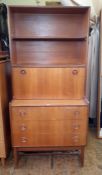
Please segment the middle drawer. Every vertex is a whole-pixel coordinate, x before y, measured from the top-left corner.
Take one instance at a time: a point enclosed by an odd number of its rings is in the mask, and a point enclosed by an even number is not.
[[[85,68],[22,68],[14,67],[12,71],[13,71],[13,98],[16,99],[81,99],[84,97],[85,89]]]

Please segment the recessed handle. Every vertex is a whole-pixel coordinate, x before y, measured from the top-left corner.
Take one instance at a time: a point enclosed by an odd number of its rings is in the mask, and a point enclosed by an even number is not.
[[[74,69],[72,72],[73,75],[77,75],[78,74],[78,70]]]
[[[75,131],[76,130],[80,129],[80,124],[73,124],[72,127]]]
[[[79,139],[79,136],[77,135],[73,135],[72,138],[75,139]]]
[[[79,140],[79,136],[75,135],[77,136],[73,136],[72,139],[72,140],[74,143],[78,143],[80,139]]]
[[[21,71],[20,69],[20,74],[25,75],[26,74],[26,70],[22,69]]]
[[[74,114],[75,118],[78,119],[80,115],[80,111],[75,111]]]
[[[79,139],[74,138],[73,141],[74,143],[78,143],[79,141]]]
[[[22,143],[26,143],[27,142],[27,138],[25,137],[21,137],[20,139]]]
[[[23,123],[20,127],[21,132],[22,131],[26,131],[27,130],[27,126],[24,124]]]
[[[26,116],[26,112],[25,111],[21,111],[20,110],[19,115],[22,117]]]

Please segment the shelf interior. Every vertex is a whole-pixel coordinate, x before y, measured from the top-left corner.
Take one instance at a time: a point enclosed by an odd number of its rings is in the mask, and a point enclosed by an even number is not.
[[[62,41],[54,40],[45,40],[47,41],[41,40],[13,40],[12,43],[12,48],[13,46],[12,52],[12,56],[11,54],[12,59],[12,63],[15,64],[25,65],[29,64],[40,65],[63,65],[61,66],[68,65],[83,65],[86,63],[87,53],[87,41],[72,41],[60,40]],[[74,53],[73,51],[74,49]]]
[[[42,14],[26,12],[21,12],[23,13],[17,12],[12,12],[10,15],[11,33],[13,38],[67,38],[71,39],[78,38],[86,38],[88,35],[88,25],[87,21],[88,16],[86,12],[85,13],[81,13],[71,14],[72,13],[66,14]]]
[[[89,33],[89,25],[88,21],[89,15],[89,8],[67,8],[48,8],[40,7],[42,8],[32,7],[27,8],[25,7],[9,7],[10,30],[11,46],[11,56],[12,64],[23,65],[47,66],[51,65],[52,66],[78,65],[85,65],[87,57],[87,41]]]

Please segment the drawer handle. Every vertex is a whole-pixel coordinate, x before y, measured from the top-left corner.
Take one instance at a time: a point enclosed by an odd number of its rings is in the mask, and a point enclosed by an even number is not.
[[[21,139],[20,139],[22,143],[26,143],[27,142],[27,138],[25,137],[21,137]]]
[[[72,126],[74,130],[76,130],[80,129],[80,125],[74,125]]]
[[[78,70],[73,70],[72,73],[73,75],[77,75],[78,74]]]
[[[73,139],[74,142],[77,143],[79,142],[79,139]]]
[[[25,125],[21,125],[20,127],[21,131],[26,131],[27,130],[27,126]]]
[[[79,139],[79,136],[77,135],[72,136],[73,139]]]
[[[25,116],[26,114],[26,112],[22,111],[19,112],[19,113],[21,117]]]
[[[80,113],[79,111],[75,111],[74,114],[76,117],[79,117]]]
[[[20,74],[25,75],[26,74],[26,70],[22,70],[21,69]]]
[[[75,143],[79,142],[79,137],[77,136],[73,136],[72,139]]]

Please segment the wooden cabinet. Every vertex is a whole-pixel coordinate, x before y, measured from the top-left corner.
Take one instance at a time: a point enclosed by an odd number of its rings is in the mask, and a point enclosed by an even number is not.
[[[76,149],[80,150],[80,156],[81,162],[83,165],[84,155],[84,150],[87,140],[88,112],[89,108],[89,104],[86,98],[86,78],[87,62],[88,44],[89,22],[89,8],[57,7],[15,7],[13,6],[8,8],[9,16],[10,51],[12,67],[12,82],[13,98],[10,104],[10,120],[11,126],[12,144],[14,151],[15,162],[17,163],[19,151],[46,151]]]
[[[3,167],[5,164],[5,160],[9,152],[10,148],[10,135],[9,118],[8,114],[9,110],[9,93],[7,88],[8,86],[7,81],[8,77],[8,73],[9,73],[7,68],[9,65],[9,61],[2,60],[1,62],[0,60],[0,156],[2,163]]]

